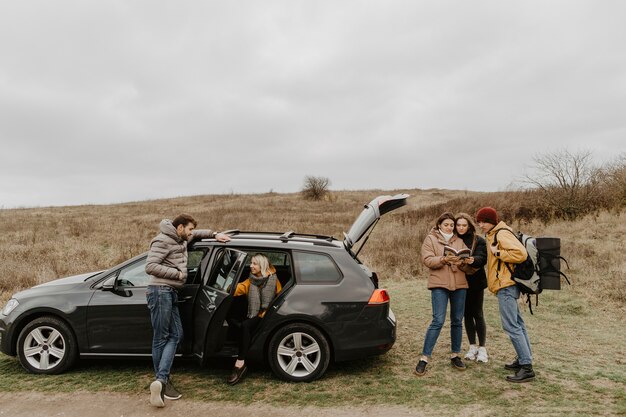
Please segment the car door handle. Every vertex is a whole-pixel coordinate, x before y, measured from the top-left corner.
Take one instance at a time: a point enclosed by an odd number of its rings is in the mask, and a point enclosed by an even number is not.
[[[179,304],[184,303],[192,299],[194,297],[190,295],[190,296],[183,297],[179,299],[177,303]]]

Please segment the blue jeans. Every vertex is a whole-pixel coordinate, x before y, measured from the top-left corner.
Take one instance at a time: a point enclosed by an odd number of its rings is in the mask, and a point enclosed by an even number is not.
[[[532,364],[532,355],[530,343],[525,325],[519,310],[517,300],[520,296],[520,292],[516,285],[500,289],[497,293],[499,307],[499,311],[503,329],[510,338],[517,355],[520,365],[528,365]]]
[[[154,368],[157,380],[167,383],[177,347],[183,336],[183,329],[177,304],[178,298],[177,293],[172,287],[164,286],[148,286],[146,291],[147,303],[150,312],[153,331],[152,350],[152,355]]]
[[[459,289],[452,291],[442,288],[433,288],[431,292],[433,318],[427,330],[422,354],[429,357],[432,357],[432,352],[436,343],[442,327],[445,321],[448,300],[450,300],[451,342],[451,353],[460,353],[462,340],[462,322],[464,314],[466,293],[466,289]]]

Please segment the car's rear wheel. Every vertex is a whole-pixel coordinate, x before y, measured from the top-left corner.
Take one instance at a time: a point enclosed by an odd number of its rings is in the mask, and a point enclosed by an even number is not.
[[[269,349],[269,363],[274,373],[279,377],[288,381],[301,382],[309,382],[320,378],[327,369],[330,359],[330,349],[326,337],[314,326],[296,323],[287,325],[276,332],[270,340]]]
[[[40,317],[27,324],[19,335],[17,349],[20,362],[25,369],[31,372],[41,374],[57,374],[63,372],[73,364],[76,358],[76,342],[73,334],[69,327],[62,321],[53,317]]]

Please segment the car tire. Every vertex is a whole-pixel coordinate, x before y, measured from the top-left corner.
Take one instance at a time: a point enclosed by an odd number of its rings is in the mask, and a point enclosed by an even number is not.
[[[271,338],[268,351],[270,368],[279,378],[294,382],[309,382],[318,379],[325,373],[330,361],[330,349],[328,341],[321,331],[315,327],[307,324],[296,323],[287,325],[276,332]]]
[[[17,351],[20,363],[29,372],[40,374],[59,374],[66,370],[75,362],[77,349],[75,338],[70,328],[62,321],[54,317],[47,316],[35,319],[26,325],[18,337]]]

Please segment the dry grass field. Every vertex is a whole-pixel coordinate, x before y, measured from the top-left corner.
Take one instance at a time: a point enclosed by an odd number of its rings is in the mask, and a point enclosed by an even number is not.
[[[180,212],[190,213],[198,220],[200,228],[278,231],[294,230],[298,232],[332,235],[341,239],[365,204],[378,195],[405,192],[412,194],[408,206],[415,208],[443,202],[451,198],[466,195],[461,191],[425,190],[401,190],[387,191],[334,192],[326,201],[313,202],[304,200],[297,194],[276,194],[199,196],[101,206],[81,206],[0,210],[0,256],[4,272],[0,280],[0,293],[4,302],[10,292],[61,277],[83,272],[105,269],[146,250],[150,240],[158,231],[158,224],[162,218],[172,218]],[[414,254],[416,245],[413,227],[396,227],[394,222],[382,222],[374,233],[383,237],[369,241],[366,252],[377,256],[364,254],[364,258],[374,267],[384,267],[386,274],[405,278],[421,268]]]
[[[379,194],[411,193],[408,206],[382,218],[359,257],[380,275],[382,285],[389,289],[398,323],[398,341],[392,350],[381,358],[334,365],[323,379],[310,384],[289,384],[278,381],[266,370],[255,371],[236,389],[228,389],[224,383],[228,368],[201,370],[184,363],[176,363],[177,384],[191,399],[281,405],[288,396],[291,405],[321,407],[382,404],[407,406],[424,415],[622,415],[626,413],[626,318],[626,262],[623,255],[626,250],[624,212],[603,212],[571,222],[557,221],[547,224],[534,221],[511,225],[534,235],[562,237],[562,254],[569,260],[571,285],[560,291],[544,291],[533,316],[525,314],[533,347],[538,378],[534,383],[514,385],[505,382],[502,364],[515,355],[500,327],[496,298],[485,295],[490,363],[471,364],[467,372],[459,373],[447,365],[446,352],[449,345],[449,327],[442,331],[428,377],[416,378],[412,373],[430,318],[430,297],[425,284],[426,273],[419,261],[419,247],[434,218],[419,217],[422,209],[437,204],[443,207],[453,199],[486,199],[498,207],[501,195],[443,190],[372,190],[334,192],[323,202],[304,201],[299,194],[229,195],[188,197],[114,205],[0,210],[0,263],[3,269],[0,279],[0,300],[3,304],[14,291],[63,276],[107,268],[146,250],[160,220],[186,211],[199,219],[199,228],[284,231],[333,235],[340,239],[366,203]],[[73,391],[146,392],[151,376],[149,363],[87,363],[64,375],[42,377],[25,374],[15,359],[0,354],[0,391]]]

